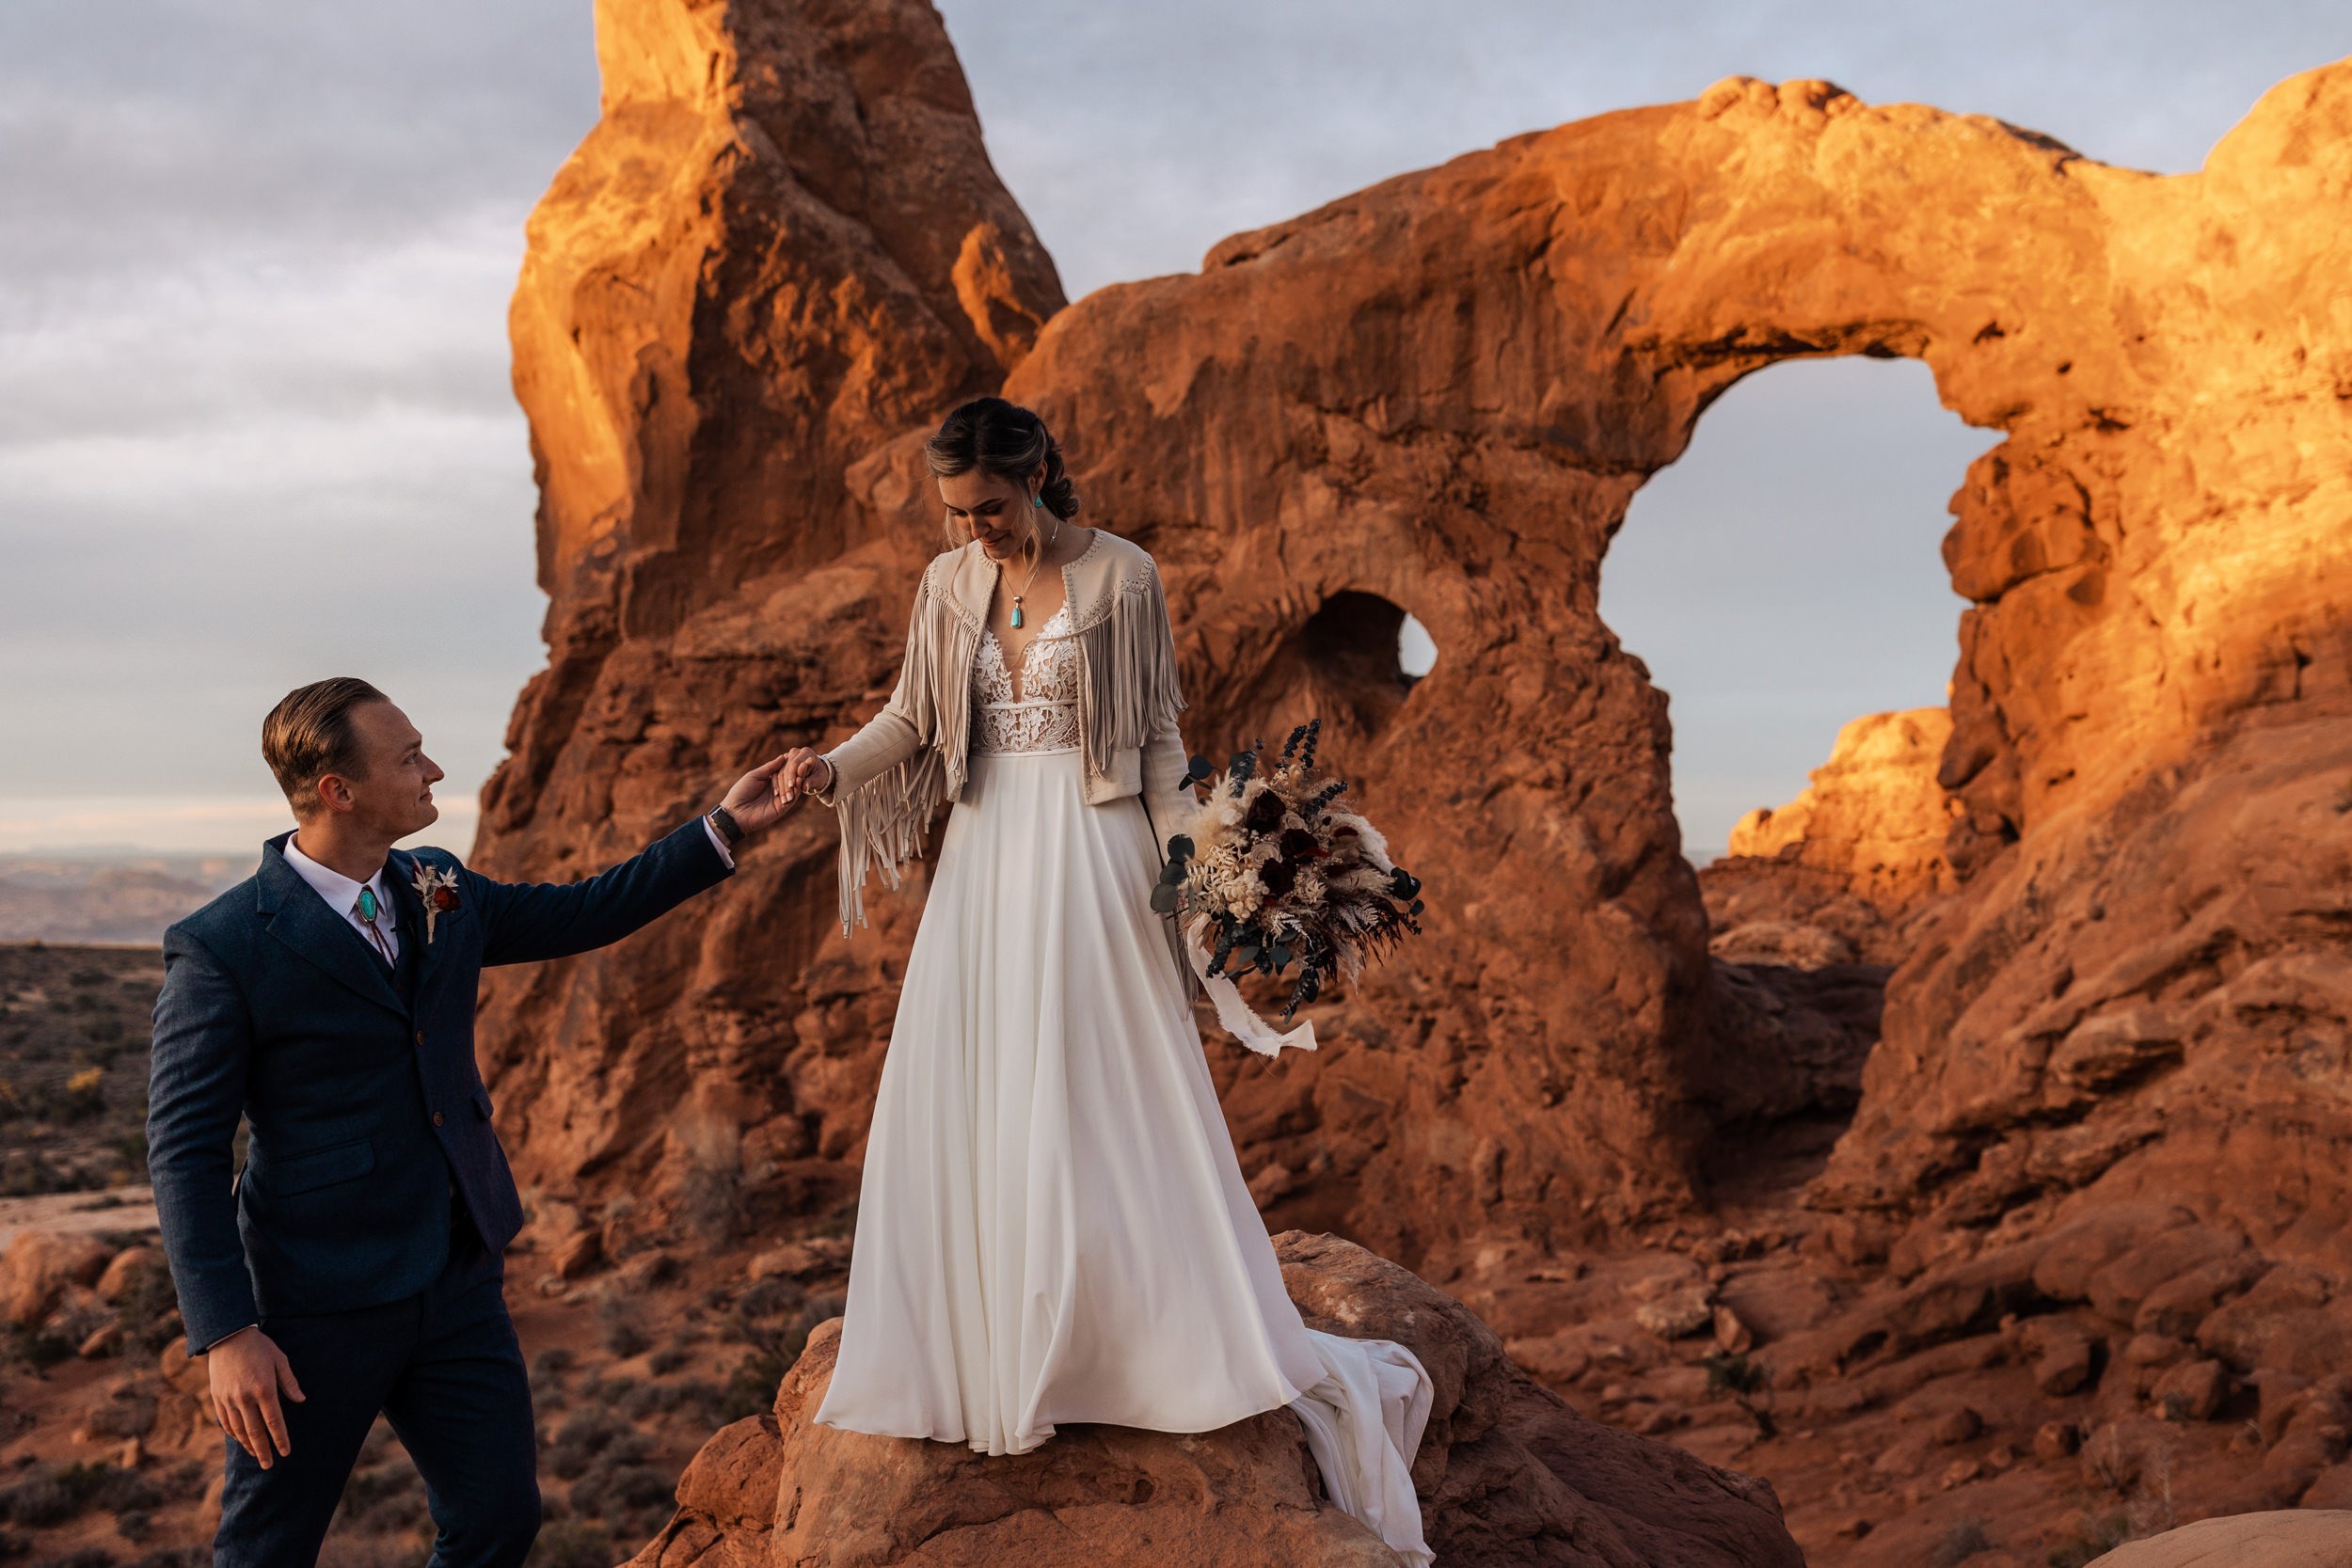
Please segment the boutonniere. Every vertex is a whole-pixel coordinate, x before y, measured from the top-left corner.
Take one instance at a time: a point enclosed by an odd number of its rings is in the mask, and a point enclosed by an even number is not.
[[[414,885],[422,905],[425,916],[425,937],[428,946],[433,939],[436,921],[440,913],[455,911],[461,905],[456,889],[457,880],[454,869],[437,869],[420,859],[416,863]]]

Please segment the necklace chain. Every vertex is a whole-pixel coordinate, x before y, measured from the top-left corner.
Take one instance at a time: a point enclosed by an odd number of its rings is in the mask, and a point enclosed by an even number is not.
[[[1024,583],[1023,588],[1012,595],[1012,608],[1009,619],[1010,626],[1018,630],[1024,624],[1023,601],[1028,587],[1033,585],[1036,577],[1057,541],[1060,517],[1057,513],[1053,531],[1045,545],[1040,550],[1039,555]]]

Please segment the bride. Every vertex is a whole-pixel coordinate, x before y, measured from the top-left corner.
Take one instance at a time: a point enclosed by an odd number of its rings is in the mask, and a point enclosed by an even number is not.
[[[794,749],[779,779],[786,799],[811,793],[838,812],[842,927],[864,921],[862,888],[869,863],[894,887],[939,803],[953,802],[907,966],[866,1146],[838,1358],[815,1421],[862,1433],[962,1442],[990,1455],[1033,1450],[1068,1420],[1199,1433],[1284,1404],[1296,1411],[1331,1497],[1417,1568],[1431,1562],[1409,1470],[1432,1402],[1427,1371],[1403,1344],[1325,1334],[1303,1324],[1241,1173],[1190,1009],[1192,977],[1172,922],[1150,911],[1162,832],[1184,788],[1175,649],[1154,562],[1138,545],[1073,520],[1080,508],[1057,443],[1034,412],[992,396],[958,406],[926,446],[951,541],[922,574],[898,685],[879,716],[828,752]]]

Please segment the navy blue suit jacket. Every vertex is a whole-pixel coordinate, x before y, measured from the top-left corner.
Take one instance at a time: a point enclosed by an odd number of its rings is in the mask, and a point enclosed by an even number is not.
[[[567,885],[501,883],[474,873],[443,849],[392,850],[385,877],[397,907],[403,962],[418,959],[409,995],[360,932],[302,880],[281,853],[291,832],[267,841],[258,873],[166,931],[166,978],[156,1005],[147,1126],[150,1165],[162,1232],[192,1354],[267,1314],[330,1312],[398,1300],[429,1285],[450,1257],[453,1193],[460,1197],[495,1258],[524,1220],[474,1056],[474,1018],[481,968],[573,955],[613,942],[731,873],[698,817],[601,875]],[[455,871],[458,908],[437,914],[429,943],[414,875],[417,863]],[[246,1164],[232,1179],[230,1155],[240,1115],[250,1124]]]

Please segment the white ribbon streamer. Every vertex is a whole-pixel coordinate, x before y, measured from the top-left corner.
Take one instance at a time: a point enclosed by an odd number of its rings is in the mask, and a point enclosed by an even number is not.
[[[1210,974],[1211,958],[1197,929],[1185,934],[1185,947],[1193,967],[1212,1001],[1220,1023],[1247,1047],[1271,1058],[1286,1046],[1302,1050],[1314,1050],[1316,1042],[1311,1020],[1303,1020],[1287,1031],[1278,1031],[1250,1006],[1230,976]]]

